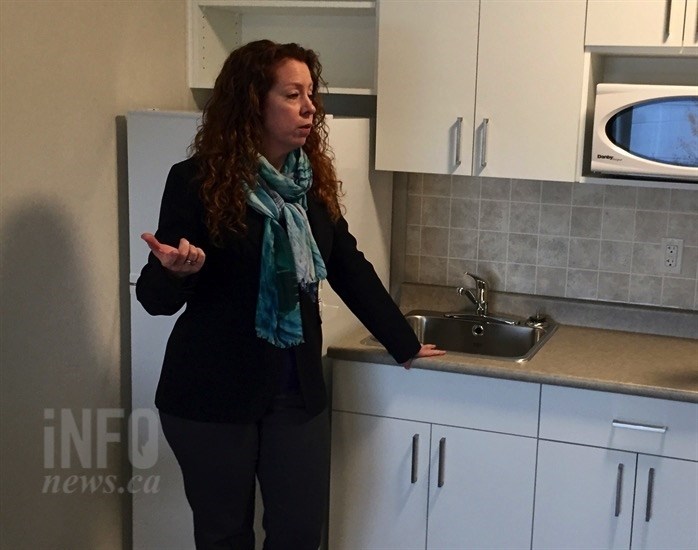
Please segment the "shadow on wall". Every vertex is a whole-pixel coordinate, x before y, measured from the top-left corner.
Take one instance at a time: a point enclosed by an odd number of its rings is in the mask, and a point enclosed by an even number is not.
[[[104,485],[85,487],[84,483],[94,483],[102,476],[113,475],[118,487],[124,476],[121,444],[106,444],[106,466],[98,469],[95,434],[97,411],[120,407],[119,377],[106,350],[99,350],[99,334],[95,328],[100,323],[114,324],[117,320],[95,318],[95,307],[87,293],[90,261],[80,249],[82,238],[77,225],[58,204],[39,199],[25,201],[2,219],[0,298],[2,306],[1,351],[2,395],[0,410],[2,421],[2,491],[0,496],[3,515],[1,540],[9,548],[120,548],[122,537],[122,512],[124,496]],[[74,435],[82,437],[81,453],[72,445],[61,445],[71,426],[63,420],[74,420]],[[123,432],[124,421],[116,417],[108,420],[108,431],[116,437]]]

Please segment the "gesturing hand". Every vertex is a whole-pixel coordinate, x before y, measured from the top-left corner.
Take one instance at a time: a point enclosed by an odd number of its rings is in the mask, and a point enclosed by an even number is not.
[[[159,242],[152,233],[144,233],[140,236],[147,244],[152,252],[158,259],[164,267],[174,275],[178,277],[182,277],[196,273],[200,270],[204,263],[206,256],[203,250],[191,244],[184,238],[180,239],[179,247],[177,248]]]
[[[415,356],[401,365],[406,369],[410,369],[412,361],[416,358],[424,357],[428,357],[439,356],[443,355],[447,352],[437,349],[434,344],[423,344],[418,352]]]

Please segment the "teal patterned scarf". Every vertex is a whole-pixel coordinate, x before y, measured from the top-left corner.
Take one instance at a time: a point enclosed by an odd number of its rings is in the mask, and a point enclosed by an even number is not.
[[[312,183],[312,169],[305,153],[301,148],[288,154],[280,173],[264,157],[260,156],[257,183],[254,189],[245,186],[247,203],[265,217],[261,261],[261,272],[256,314],[256,334],[279,348],[286,348],[303,343],[303,336],[298,289],[316,295],[318,282],[326,277],[326,268],[311,231],[306,212],[307,206],[306,194]]]

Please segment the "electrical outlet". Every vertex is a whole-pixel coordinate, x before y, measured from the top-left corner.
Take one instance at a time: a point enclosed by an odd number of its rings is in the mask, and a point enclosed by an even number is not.
[[[681,270],[681,265],[683,246],[683,239],[663,238],[661,242],[660,269],[660,273],[671,274],[680,274]]]

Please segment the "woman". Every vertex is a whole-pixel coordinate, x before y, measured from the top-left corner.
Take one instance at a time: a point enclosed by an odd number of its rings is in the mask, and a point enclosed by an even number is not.
[[[254,549],[253,525],[255,476],[259,479],[264,505],[265,549],[318,549],[327,502],[329,435],[326,394],[321,367],[322,336],[317,296],[318,283],[325,277],[348,306],[394,357],[408,369],[412,358],[444,353],[420,344],[349,232],[338,202],[339,185],[328,150],[324,113],[317,92],[322,83],[317,54],[294,44],[277,44],[264,40],[247,44],[229,55],[217,80],[193,146],[193,157],[172,167],[166,183],[157,233],[142,235],[152,251],[135,288],[139,300],[152,315],[171,315],[187,304],[169,339],[156,398],[165,435],[181,467],[187,498],[192,508],[197,549]]]

